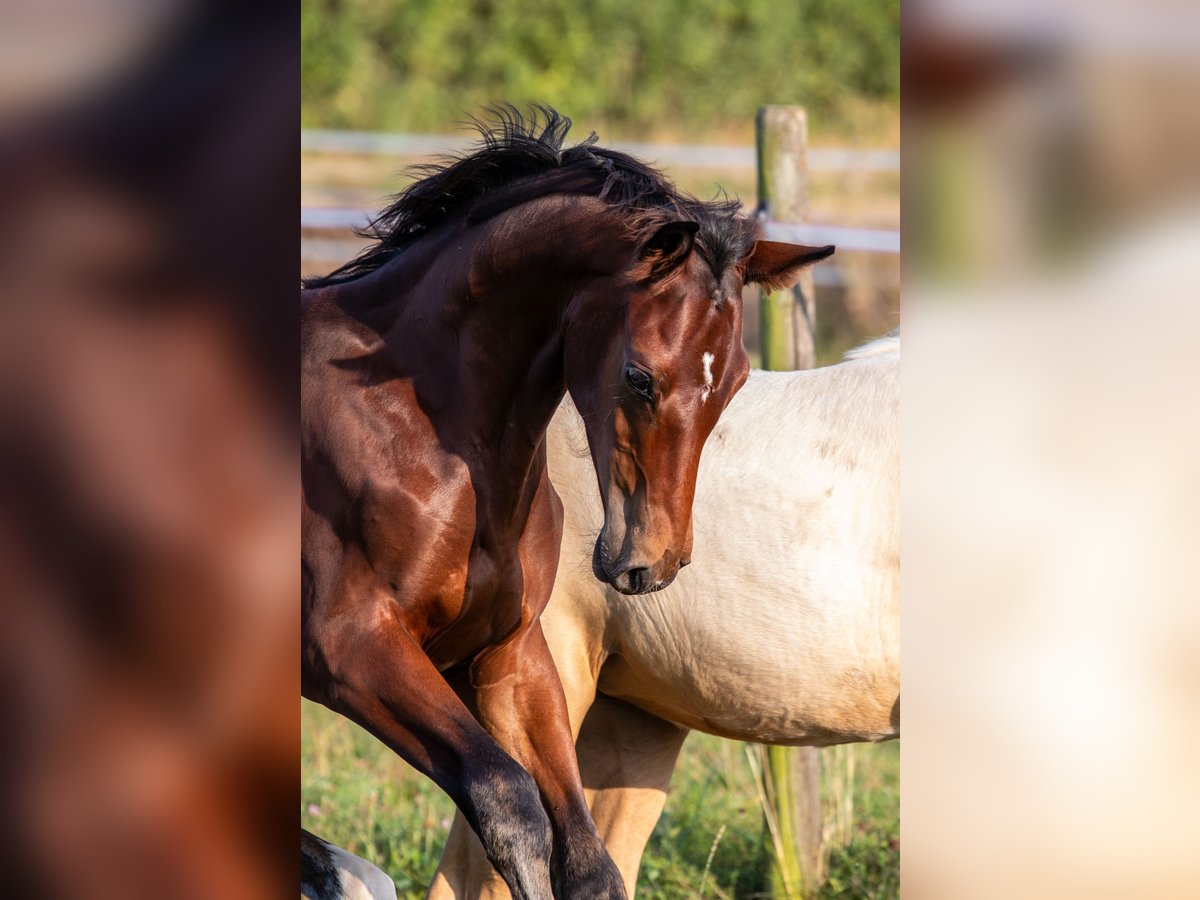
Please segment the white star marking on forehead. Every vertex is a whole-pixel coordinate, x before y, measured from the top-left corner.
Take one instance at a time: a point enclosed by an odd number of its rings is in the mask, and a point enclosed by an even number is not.
[[[714,354],[705,351],[702,356],[704,384],[701,395],[702,402],[706,401],[711,393],[713,384],[712,364],[714,360]]]

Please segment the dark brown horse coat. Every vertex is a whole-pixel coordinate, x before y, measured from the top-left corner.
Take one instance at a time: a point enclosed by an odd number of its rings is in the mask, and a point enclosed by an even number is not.
[[[566,389],[584,415],[607,521],[596,543],[595,574],[628,594],[659,589],[690,559],[693,484],[703,442],[749,369],[741,341],[741,286],[750,279],[786,284],[806,264],[833,251],[756,242],[757,226],[729,202],[703,203],[679,194],[660,174],[624,155],[586,144],[562,150],[568,121],[545,109],[543,126],[507,112],[476,154],[429,171],[376,220],[377,245],[302,294],[303,550],[303,692],[364,726],[447,791],[480,837],[489,858],[518,898],[587,897],[624,897],[622,882],[595,831],[584,802],[561,687],[538,622],[555,578],[563,513],[546,474],[544,431]]]

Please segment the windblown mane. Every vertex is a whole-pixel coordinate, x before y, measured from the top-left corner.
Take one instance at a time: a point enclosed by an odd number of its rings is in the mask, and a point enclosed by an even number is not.
[[[594,133],[576,146],[562,148],[572,121],[546,105],[533,105],[528,116],[509,104],[489,109],[495,124],[472,119],[482,138],[472,152],[409,169],[415,181],[398,194],[360,234],[375,242],[329,275],[304,279],[304,288],[320,287],[352,280],[380,268],[411,244],[463,212],[471,223],[481,222],[514,206],[551,194],[581,194],[593,196],[630,213],[629,226],[635,240],[647,236],[667,221],[682,219],[700,224],[695,245],[716,275],[745,257],[759,234],[757,222],[739,215],[740,201],[723,195],[706,202],[681,192],[658,170],[620,151],[598,147]]]

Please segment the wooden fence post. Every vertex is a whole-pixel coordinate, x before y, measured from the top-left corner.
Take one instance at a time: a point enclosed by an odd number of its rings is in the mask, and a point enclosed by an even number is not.
[[[759,108],[756,119],[758,202],[760,212],[776,222],[806,222],[809,215],[807,148],[807,118],[804,108],[792,106],[764,106]],[[815,302],[812,272],[806,272],[794,289],[763,293],[760,309],[763,368],[777,370],[812,368],[815,364]]]
[[[795,748],[772,746],[766,748],[767,762],[763,776],[770,778],[773,788],[769,793],[778,832],[775,848],[777,867],[773,872],[772,893],[775,898],[799,898],[813,896],[822,879],[822,821],[818,749],[810,747]],[[756,124],[759,211],[772,221],[805,222],[809,213],[807,182],[807,122],[805,109],[792,106],[763,106],[758,109]],[[762,293],[760,310],[762,366],[771,370],[806,369],[815,366],[815,301],[812,274],[807,271],[795,289]]]

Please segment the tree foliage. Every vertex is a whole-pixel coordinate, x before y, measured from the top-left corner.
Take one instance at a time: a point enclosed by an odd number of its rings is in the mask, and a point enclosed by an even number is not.
[[[899,0],[445,0],[302,0],[303,124],[308,127],[435,131],[490,102],[541,100],[590,125],[599,124],[624,134],[718,131],[731,121],[747,121],[763,103],[803,104],[826,121],[838,122],[856,101],[899,102]]]

